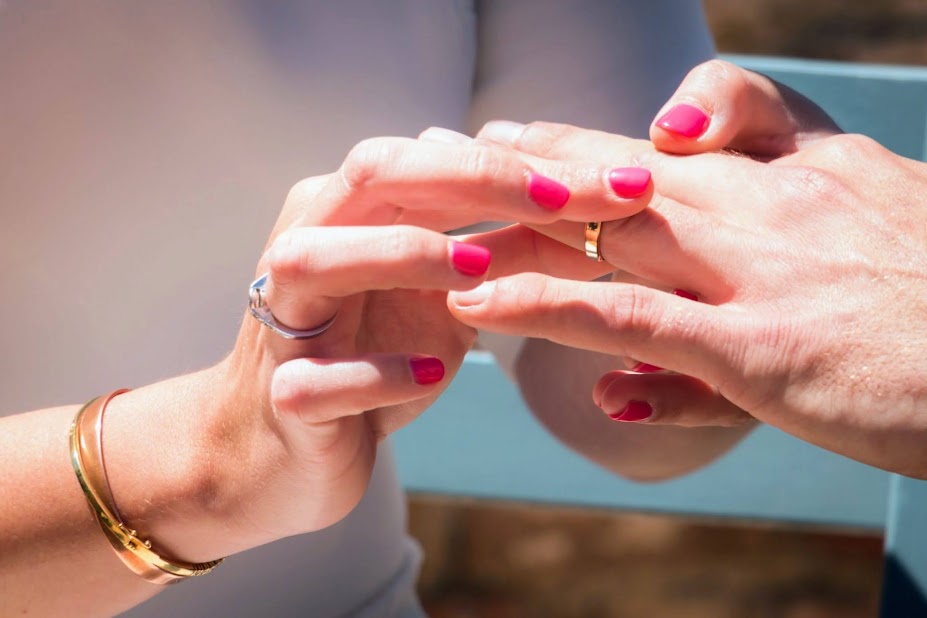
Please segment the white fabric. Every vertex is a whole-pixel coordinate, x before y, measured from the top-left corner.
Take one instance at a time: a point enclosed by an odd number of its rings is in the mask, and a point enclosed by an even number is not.
[[[472,5],[462,0],[357,0],[286,2],[231,0],[225,2],[0,0],[0,227],[0,282],[8,297],[0,306],[0,415],[83,400],[118,386],[136,386],[212,364],[231,348],[244,308],[246,288],[257,259],[289,187],[300,178],[332,170],[355,141],[378,134],[413,135],[432,124],[462,130],[493,117],[563,120],[642,134],[651,115],[688,68],[712,52],[696,2],[574,2],[510,0],[480,6],[479,26]],[[132,616],[415,616],[421,613],[413,592],[420,552],[405,536],[405,510],[389,448],[383,448],[368,495],[346,520],[320,533],[289,539],[234,557],[209,576],[172,588],[128,614]],[[471,102],[475,70],[479,87]]]

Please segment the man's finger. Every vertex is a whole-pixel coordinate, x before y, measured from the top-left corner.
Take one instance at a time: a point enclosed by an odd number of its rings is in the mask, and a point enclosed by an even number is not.
[[[735,316],[723,309],[641,286],[607,282],[578,282],[534,274],[523,274],[486,282],[473,290],[449,293],[448,307],[459,320],[473,327],[508,334],[542,338],[566,345],[621,356],[629,356],[645,362],[699,378],[713,384],[724,384],[730,372],[728,367],[738,358],[743,336],[739,336],[739,323]]]

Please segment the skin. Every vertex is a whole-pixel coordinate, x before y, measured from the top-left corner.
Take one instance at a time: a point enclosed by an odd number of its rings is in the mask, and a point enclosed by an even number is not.
[[[396,138],[360,143],[336,173],[303,181],[292,190],[255,274],[271,272],[267,301],[279,321],[296,329],[316,326],[337,312],[337,320],[323,336],[305,341],[285,341],[245,314],[233,352],[221,363],[206,370],[143,387],[114,399],[106,411],[103,436],[109,480],[122,518],[167,557],[188,562],[208,561],[291,535],[320,530],[343,518],[359,501],[370,482],[378,441],[425,410],[448,384],[473,341],[476,331],[456,320],[447,310],[447,291],[469,289],[486,278],[520,271],[519,255],[499,248],[489,272],[464,274],[453,266],[454,243],[442,231],[485,219],[521,219],[537,223],[631,214],[636,207],[613,196],[602,199],[603,166],[540,160],[531,167],[518,152],[470,149]],[[0,515],[0,596],[3,613],[31,612],[40,615],[94,615],[119,613],[161,590],[133,575],[117,560],[91,516],[63,450],[75,405],[0,418],[0,456],[6,473],[0,489]],[[525,180],[532,171],[571,182],[571,207],[555,212],[530,200]],[[417,384],[409,361],[425,356],[442,360],[445,377],[436,383]],[[597,276],[603,267],[589,263],[584,278]]]
[[[506,148],[497,143],[386,139],[363,141],[335,174],[302,181],[291,193],[256,273],[271,272],[268,302],[280,321],[295,328],[311,327],[339,314],[324,336],[305,342],[283,341],[246,315],[232,354],[213,368],[138,389],[111,402],[104,427],[108,473],[122,516],[169,557],[194,562],[227,555],[286,536],[325,528],[354,508],[368,484],[379,439],[421,414],[454,375],[479,325],[600,351],[585,367],[609,370],[616,355],[645,360],[681,373],[631,374],[627,385],[612,386],[616,372],[604,375],[595,393],[605,409],[633,396],[654,402],[655,415],[645,424],[621,427],[599,416],[630,454],[614,460],[607,442],[594,443],[596,456],[640,477],[669,475],[712,457],[742,434],[755,417],[851,456],[917,475],[910,445],[923,437],[923,419],[917,415],[920,335],[902,330],[921,296],[915,199],[925,191],[922,165],[901,159],[858,137],[798,139],[792,152],[769,150],[770,164],[715,154],[680,159],[656,153],[650,144],[548,124],[530,130],[547,149],[533,152],[527,138]],[[0,597],[5,611],[57,615],[118,613],[160,590],[132,576],[114,556],[92,519],[61,448],[77,405],[26,413],[0,420],[0,457],[7,472],[0,496],[0,535]],[[481,220],[519,220],[529,224],[462,239],[489,248],[494,257],[488,273],[467,276],[452,268],[452,242],[440,232]],[[658,189],[631,201],[613,195],[605,178],[612,166],[633,164],[651,168]],[[526,179],[532,171],[557,180],[572,191],[568,205],[556,211],[539,206],[527,194]],[[579,242],[582,221],[621,219],[603,230],[602,249],[611,264],[589,261],[568,245]],[[437,356],[447,370],[441,382],[424,385],[415,382],[409,360]],[[526,383],[557,376],[556,356],[548,355],[548,364],[520,362],[519,373]],[[846,178],[876,178],[885,200],[869,202]],[[588,283],[619,268],[652,285]],[[592,145],[606,149],[608,161],[570,160]],[[667,294],[672,286],[698,291],[701,304]],[[689,462],[661,467],[657,463],[678,447]],[[578,445],[597,425],[573,424]],[[467,303],[467,291],[489,292],[482,303]],[[681,429],[660,423],[733,427]],[[890,363],[878,349],[898,350]],[[578,383],[565,382],[570,392],[583,392]],[[550,397],[549,405],[575,401]]]
[[[615,356],[576,348],[546,339],[528,336],[521,348],[514,367],[516,380],[522,395],[537,420],[561,442],[611,472],[639,482],[657,482],[689,473],[712,462],[740,441],[756,423],[752,418],[741,414],[731,423],[717,423],[713,426],[684,427],[615,423],[605,416],[590,396],[598,376],[622,366],[634,367],[638,362],[627,358],[624,364]],[[564,251],[564,245],[522,228],[521,232],[532,236],[512,243],[505,233],[480,236],[479,243],[492,243],[494,255],[506,255],[505,259],[525,270],[584,280],[609,274],[615,280],[644,282],[641,278],[622,272],[614,273],[612,266],[597,267],[574,252]],[[487,125],[475,139],[447,129],[432,127],[420,134],[419,140],[455,144],[473,149],[511,148],[516,141],[524,142],[532,131],[517,123],[495,122]],[[607,166],[626,160],[626,153],[596,144],[591,148],[569,146],[561,152],[545,149],[540,143],[531,154],[542,158],[531,158],[535,163],[546,158],[565,161],[582,157]],[[523,245],[542,243],[545,250],[535,253]],[[627,208],[638,209],[640,202],[624,200]],[[528,127],[552,127],[541,122]],[[523,142],[521,151],[529,151]]]
[[[753,143],[761,160],[716,152],[680,157],[657,153],[649,144],[561,125],[531,125],[511,145],[530,156],[564,157],[607,150],[611,158],[647,168],[654,174],[652,190],[640,198],[649,206],[633,217],[605,224],[599,243],[608,262],[655,285],[576,282],[533,273],[501,279],[449,297],[451,309],[464,323],[505,333],[528,335],[609,354],[632,357],[675,372],[643,375],[609,371],[596,385],[593,395],[607,413],[623,409],[631,400],[651,403],[653,414],[641,423],[691,426],[736,425],[752,418],[774,425],[802,439],[875,466],[919,478],[927,478],[927,460],[922,447],[927,430],[924,348],[927,338],[918,326],[927,306],[924,301],[927,234],[923,228],[923,205],[927,200],[927,165],[892,154],[867,137],[835,134],[835,126],[803,119],[766,79],[740,71],[755,106],[774,117],[754,131],[743,114],[728,132],[743,149]],[[574,246],[581,246],[582,229],[567,222],[535,229]],[[544,263],[547,244],[530,238],[521,245]],[[697,293],[700,303],[664,292],[674,287]],[[513,242],[525,233],[511,228]],[[682,94],[696,97],[697,87]]]

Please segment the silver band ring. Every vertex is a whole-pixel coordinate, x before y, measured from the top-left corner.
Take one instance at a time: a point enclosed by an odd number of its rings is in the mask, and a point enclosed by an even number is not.
[[[251,284],[249,290],[249,309],[252,316],[275,333],[285,338],[298,340],[315,338],[322,334],[330,328],[337,317],[337,313],[318,327],[306,330],[299,330],[288,327],[278,322],[265,302],[266,294],[266,284],[270,273],[265,273]]]

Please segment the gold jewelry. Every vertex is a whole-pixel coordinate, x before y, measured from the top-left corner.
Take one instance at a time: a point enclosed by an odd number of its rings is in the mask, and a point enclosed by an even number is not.
[[[586,256],[591,259],[601,262],[604,260],[599,247],[598,241],[602,226],[602,222],[588,222],[585,227],[585,245],[584,245]]]
[[[148,581],[158,584],[171,584],[189,577],[203,575],[217,566],[223,559],[197,564],[189,564],[165,559],[152,550],[150,541],[140,538],[136,531],[126,526],[118,514],[105,471],[102,448],[102,428],[103,414],[107,405],[115,396],[126,392],[130,389],[121,389],[92,400],[83,406],[76,415],[70,429],[70,450],[71,462],[82,490],[97,521],[117,555],[130,570]]]

